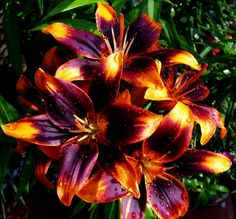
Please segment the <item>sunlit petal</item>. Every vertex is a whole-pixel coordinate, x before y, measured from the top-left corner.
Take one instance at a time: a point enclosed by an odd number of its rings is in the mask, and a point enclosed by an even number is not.
[[[164,175],[160,177],[156,177],[156,179],[152,181],[146,183],[147,195],[147,199],[156,215],[161,219],[176,219],[183,215],[187,212],[189,205],[189,201],[188,194],[185,188],[180,181],[179,181],[174,177],[167,174],[164,174]]]
[[[201,172],[205,172],[214,174],[218,174],[226,171],[231,167],[232,163],[229,158],[225,156],[222,154],[209,151],[205,150],[190,150],[190,149],[186,151],[184,155],[183,155],[177,160],[175,162],[174,168],[170,169],[170,172],[176,175],[177,176],[192,176],[196,174]]]
[[[45,73],[39,69],[36,73],[35,79],[37,88],[39,89],[42,96],[45,102],[47,114],[51,121],[56,125],[61,128],[66,129],[75,129],[76,127],[75,119],[74,115],[79,116],[77,117],[84,118],[88,113],[92,114],[94,109],[93,108],[93,104],[90,99],[85,92],[73,84],[51,76]]]
[[[183,154],[188,147],[191,141],[192,137],[192,132],[194,123],[193,116],[189,107],[179,102],[162,120],[159,125],[154,134],[144,141],[143,148],[143,153],[147,156],[151,156],[152,159],[156,159],[164,162],[168,162],[176,159]]]
[[[59,67],[56,72],[55,77],[67,81],[71,82],[72,81],[78,81],[91,80],[94,75],[98,72],[99,68],[99,64],[98,62],[85,59],[81,59],[77,58],[69,61]]]
[[[135,197],[139,197],[140,195],[139,191],[137,178],[136,173],[134,169],[126,159],[125,156],[118,148],[114,147],[100,147],[98,160],[100,168],[102,169],[110,175],[118,182],[120,183],[123,188],[132,193]]]
[[[106,107],[98,116],[98,125],[100,133],[99,138],[101,142],[107,145],[116,146],[120,146],[135,143],[143,140],[150,136],[154,132],[161,120],[162,116],[132,105],[128,104],[120,104],[112,104]]]
[[[186,51],[182,50],[171,49],[167,48],[169,49],[163,49],[156,51],[155,56],[153,56],[162,62],[163,67],[167,67],[173,65],[180,64],[184,64],[189,66],[193,68],[193,69],[200,70],[201,68],[201,67],[198,62],[193,55]]]
[[[89,58],[92,58],[99,59],[102,53],[101,51],[106,50],[106,46],[104,40],[100,37],[96,35],[86,31],[80,30],[76,30],[73,28],[65,24],[56,22],[50,25],[43,29],[43,32],[47,34],[51,34],[57,41],[66,46],[74,52],[80,55],[85,56]]]
[[[144,56],[132,56],[125,61],[124,70],[122,75],[122,79],[128,82],[133,85],[140,87],[161,88],[164,86],[160,76],[161,65],[159,61],[155,61],[154,59]]]
[[[147,88],[146,92],[145,93],[144,98],[150,100],[158,101],[173,100],[173,98],[171,94],[169,93],[168,89],[165,88],[167,87],[164,87],[160,89]]]
[[[60,169],[58,177],[57,186],[57,193],[62,203],[69,206],[71,202],[74,195],[78,193],[85,183],[92,171],[97,159],[98,155],[98,149],[96,143],[85,144],[71,143],[70,142],[62,146],[61,152],[60,163]]]
[[[47,179],[46,175],[51,164],[51,159],[49,159],[45,157],[41,157],[38,161],[36,167],[34,171],[34,173],[37,179],[48,188],[50,189],[54,189],[54,185]]]
[[[222,138],[224,138],[227,133],[227,131],[224,125],[224,121],[222,117],[219,112],[215,109],[211,107],[200,105],[190,104],[189,106],[194,116],[195,121],[200,124],[201,130],[201,136],[200,143],[203,145],[207,143],[211,138],[214,134],[216,130],[216,126],[217,127],[221,129],[220,136]]]
[[[163,26],[159,23],[158,23],[145,14],[143,14],[138,18],[129,26],[127,39],[130,40],[134,39],[133,43],[129,51],[129,54],[134,54],[141,53],[150,52],[149,50],[153,48],[153,45],[156,45],[158,37],[159,37],[162,27]]]
[[[65,142],[68,137],[68,133],[61,132],[61,130],[54,126],[51,122],[46,115],[38,115],[40,116],[28,117],[24,118],[15,122],[6,124],[2,126],[4,133],[12,137],[31,143],[47,146],[59,146],[64,142]]]
[[[99,171],[91,177],[83,187],[77,194],[80,198],[87,202],[94,203],[101,203],[110,202],[118,199],[122,197],[128,193],[128,191],[124,190],[118,182],[116,181],[109,175],[105,172],[101,171]]]

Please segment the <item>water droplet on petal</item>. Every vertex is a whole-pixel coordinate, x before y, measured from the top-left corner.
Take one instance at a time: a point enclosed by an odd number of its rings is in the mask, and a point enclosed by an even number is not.
[[[136,218],[136,214],[137,213],[133,212],[131,214],[131,219],[135,219]]]

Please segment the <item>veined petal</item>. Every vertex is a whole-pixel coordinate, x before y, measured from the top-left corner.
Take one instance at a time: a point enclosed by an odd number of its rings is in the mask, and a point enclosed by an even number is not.
[[[162,119],[162,115],[157,115],[151,112],[135,106],[128,104],[122,104],[116,103],[118,104],[111,104],[104,109],[104,110],[99,113],[97,121],[100,133],[98,137],[101,143],[108,145],[115,146],[121,146],[129,144],[136,143],[145,139],[149,137],[155,130]]]
[[[184,64],[189,66],[193,68],[193,69],[200,70],[201,68],[201,67],[198,62],[192,54],[186,51],[181,50],[171,49],[167,48],[169,49],[163,49],[156,51],[154,57],[161,61],[164,68],[172,65],[180,64]]]
[[[102,61],[101,66],[101,72],[95,75],[94,76],[91,82],[89,93],[89,95],[92,99],[95,107],[97,111],[100,111],[105,106],[110,103],[114,101],[118,95],[118,90],[119,90],[122,71],[123,65],[123,56],[122,52],[118,52],[112,54]]]
[[[77,196],[87,202],[92,203],[104,203],[113,201],[118,199],[122,197],[128,193],[128,191],[124,190],[118,182],[112,178],[113,177],[107,174],[108,173],[101,171],[99,171],[91,177],[83,187],[77,194]]]
[[[38,160],[38,162],[34,171],[34,173],[37,179],[48,188],[50,189],[54,189],[54,185],[47,179],[46,175],[49,168],[51,164],[51,159],[45,158],[47,157],[42,157],[42,158]]]
[[[27,142],[44,146],[59,146],[64,142],[67,140],[70,135],[68,133],[64,132],[63,132],[51,123],[51,122],[46,115],[38,115],[40,116],[28,117],[24,118],[12,123],[9,123],[2,126],[2,128],[5,134],[10,136]]]
[[[78,81],[91,80],[93,76],[97,73],[100,68],[99,67],[100,64],[98,62],[85,59],[82,59],[76,58],[67,62],[59,67],[56,72],[55,77],[67,81],[71,82],[72,81]]]
[[[174,167],[169,171],[172,173],[176,175],[177,176],[192,176],[196,174],[201,172],[205,172],[214,174],[218,174],[226,171],[231,167],[232,163],[229,158],[225,156],[222,154],[209,151],[205,150],[197,150],[189,149],[177,160],[174,163]]]
[[[129,54],[145,53],[150,52],[149,50],[153,48],[153,45],[156,45],[158,39],[161,32],[162,26],[160,23],[158,23],[145,14],[143,14],[133,22],[129,27],[127,35],[127,41],[131,41],[134,37],[134,40],[129,51]]]
[[[201,131],[201,136],[200,143],[203,145],[207,143],[211,138],[214,134],[216,130],[216,126],[217,127],[221,129],[220,136],[222,138],[224,138],[227,133],[227,131],[224,125],[224,121],[222,117],[219,112],[215,109],[211,107],[200,105],[193,104],[189,104],[189,106],[194,116],[195,121],[200,125]]]
[[[111,45],[113,45],[113,49],[114,47],[112,38],[113,39],[115,36],[115,39],[117,39],[119,35],[119,23],[116,14],[115,10],[110,6],[108,4],[104,4],[100,2],[98,2],[97,5],[98,6],[95,14],[96,16],[97,29],[109,40]],[[114,32],[114,36],[113,37],[112,34],[111,30],[112,28]]]
[[[62,60],[59,56],[58,57],[56,53],[57,51],[57,47],[52,47],[51,49],[47,51],[43,58],[42,65],[41,63],[41,68],[46,72],[52,75],[54,75],[58,67],[64,63],[66,61]]]
[[[146,56],[130,56],[132,57],[126,59],[122,76],[122,79],[133,85],[140,87],[161,88],[164,86],[160,76],[161,64],[160,62]]]
[[[150,158],[159,160],[162,162],[169,162],[176,159],[182,155],[189,146],[192,136],[192,132],[194,123],[193,116],[189,107],[179,102],[175,106],[162,120],[159,125],[155,132],[149,138],[144,141],[143,146],[143,152],[145,156]]]
[[[146,204],[147,198],[146,194],[146,190],[144,180],[143,178],[139,187],[140,189],[141,197],[138,199],[131,195],[123,197],[122,199],[121,206],[121,219],[143,219],[145,214]]]
[[[79,55],[84,56],[89,58],[98,59],[100,58],[103,52],[105,53],[107,48],[105,43],[103,39],[100,37],[96,35],[86,31],[82,30],[77,30],[65,24],[57,22],[50,25],[43,29],[43,33],[50,34],[60,43],[66,46],[74,52]]]
[[[149,182],[146,182],[147,196],[148,201],[156,215],[161,219],[176,219],[186,214],[187,211],[189,206],[189,201],[188,194],[185,188],[180,181],[179,181],[174,177],[170,175],[166,174],[162,175],[164,176],[157,177],[153,181]]]
[[[124,189],[132,193],[135,197],[139,198],[140,194],[139,191],[137,178],[136,173],[134,169],[126,159],[125,155],[117,148],[116,147],[112,147],[100,146],[98,161],[100,168],[110,175],[118,182],[119,182]]]
[[[71,202],[74,195],[78,193],[80,189],[84,186],[87,179],[88,179],[91,172],[97,160],[98,154],[98,148],[96,143],[91,142],[88,144],[81,144],[69,142],[64,144],[60,152],[61,156],[60,161],[60,169],[58,177],[57,186],[57,193],[60,199],[63,204],[68,206]]]
[[[39,69],[36,73],[35,79],[37,88],[39,89],[42,96],[45,102],[46,107],[46,111],[49,118],[55,125],[63,129],[76,129],[76,124],[75,115],[83,119],[89,115],[87,114],[93,114],[94,109],[93,104],[91,100],[86,93],[75,85],[71,83],[62,80],[51,76],[45,73]]]

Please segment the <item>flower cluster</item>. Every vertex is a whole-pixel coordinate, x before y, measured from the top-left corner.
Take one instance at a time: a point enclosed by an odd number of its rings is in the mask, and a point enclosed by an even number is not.
[[[145,14],[141,15],[130,26],[125,27],[123,13],[117,16],[115,11],[108,4],[98,3],[96,14],[96,21],[100,36],[81,30],[77,30],[67,25],[60,23],[54,23],[45,28],[43,32],[52,35],[56,40],[76,53],[80,57],[64,62],[55,55],[55,47],[48,53],[41,68],[35,74],[35,90],[26,78],[21,77],[17,86],[21,94],[21,99],[39,113],[2,126],[4,133],[21,141],[37,145],[42,152],[47,155],[48,159],[39,161],[35,173],[39,180],[47,186],[53,188],[52,183],[47,180],[46,175],[52,160],[59,160],[59,168],[56,187],[58,196],[63,204],[70,205],[72,200],[75,195],[87,202],[94,203],[102,203],[121,199],[121,217],[126,219],[131,218],[144,218],[145,209],[147,201],[160,219],[175,218],[182,216],[187,212],[189,204],[188,192],[178,178],[202,172],[217,174],[228,170],[232,163],[225,155],[205,150],[190,149],[195,122],[200,125],[201,133],[200,143],[204,146],[211,138],[218,127],[221,131],[219,137],[223,138],[227,132],[224,126],[224,122],[219,112],[215,109],[198,103],[208,97],[209,89],[198,79],[207,68],[206,64],[200,66],[197,61],[190,53],[180,50],[165,48],[158,44],[158,39],[161,32],[162,26]],[[176,71],[178,63],[194,70],[187,70],[180,74]],[[152,112],[148,107],[152,103]]]

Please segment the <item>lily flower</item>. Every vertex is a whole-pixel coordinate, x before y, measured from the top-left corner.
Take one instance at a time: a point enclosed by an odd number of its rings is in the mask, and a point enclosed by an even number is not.
[[[172,71],[161,72],[161,80],[158,84],[162,84],[158,89],[148,88],[145,93],[144,98],[150,100],[157,101],[156,103],[157,107],[164,109],[170,109],[174,107],[177,103],[182,103],[189,108],[193,116],[186,119],[190,122],[195,121],[200,125],[201,131],[201,136],[200,143],[203,145],[207,143],[215,133],[217,127],[221,129],[220,136],[222,138],[224,138],[227,132],[227,131],[224,125],[224,121],[222,117],[218,111],[214,108],[196,103],[203,100],[209,95],[209,90],[199,79],[200,75],[207,69],[207,64],[205,64],[200,71],[196,72],[190,71],[186,71],[176,78]],[[179,111],[180,115],[183,112]]]
[[[192,124],[186,121],[188,117],[192,114],[188,107],[181,103],[177,103],[175,107],[165,116],[154,133],[147,139],[143,143],[142,150],[137,150],[132,153],[132,156],[127,156],[127,159],[136,170],[136,174],[139,182],[140,199],[128,194],[122,198],[121,217],[123,219],[139,218],[140,219],[144,218],[147,201],[159,219],[176,219],[183,215],[187,212],[189,205],[189,199],[187,191],[183,184],[177,179],[186,175],[193,175],[200,172],[205,172],[215,174],[221,173],[228,170],[232,164],[229,158],[219,153],[216,153],[204,150],[198,150],[188,149],[191,140]],[[185,120],[181,119],[183,115]],[[181,115],[178,111],[181,110]]]
[[[155,59],[151,58],[150,53],[159,58],[167,66],[178,64],[185,64],[195,69],[201,69],[197,61],[191,54],[186,51],[162,48],[157,41],[161,32],[162,25],[152,19],[144,13],[126,28],[124,26],[124,15],[121,13],[118,17],[112,6],[98,2],[96,13],[96,20],[97,28],[101,35],[99,36],[89,32],[72,28],[72,27],[62,23],[54,23],[43,29],[43,32],[47,34],[51,34],[58,42],[66,46],[78,55],[88,58],[87,63],[91,63],[91,66],[93,66],[92,62],[100,62],[114,53],[121,52],[122,54],[122,61],[124,64],[122,75],[122,79],[136,86],[156,87],[158,83],[158,77],[157,70],[160,66]],[[74,59],[73,62],[70,62],[65,65],[72,71],[71,76],[68,77],[68,70],[66,77],[60,72],[60,76],[69,80],[80,80],[81,75],[80,70],[84,64],[82,59]]]
[[[121,102],[113,102],[106,106],[100,111],[95,111],[94,104],[88,95],[81,89],[73,84],[46,74],[43,70],[39,69],[36,73],[35,78],[35,84],[40,93],[45,105],[45,109],[46,113],[40,115],[24,118],[17,121],[2,126],[4,133],[17,139],[37,145],[41,148],[45,147],[45,152],[53,155],[53,147],[59,154],[60,168],[57,181],[57,193],[61,201],[66,205],[70,205],[72,197],[80,191],[89,177],[97,161],[99,148],[112,148],[120,147],[138,142],[143,140],[150,136],[156,129],[162,117],[153,113],[135,106]],[[129,188],[128,191],[138,197],[139,193],[136,180],[131,180],[119,182],[122,187]],[[42,166],[41,171],[42,175],[46,172],[49,164],[46,162]]]

